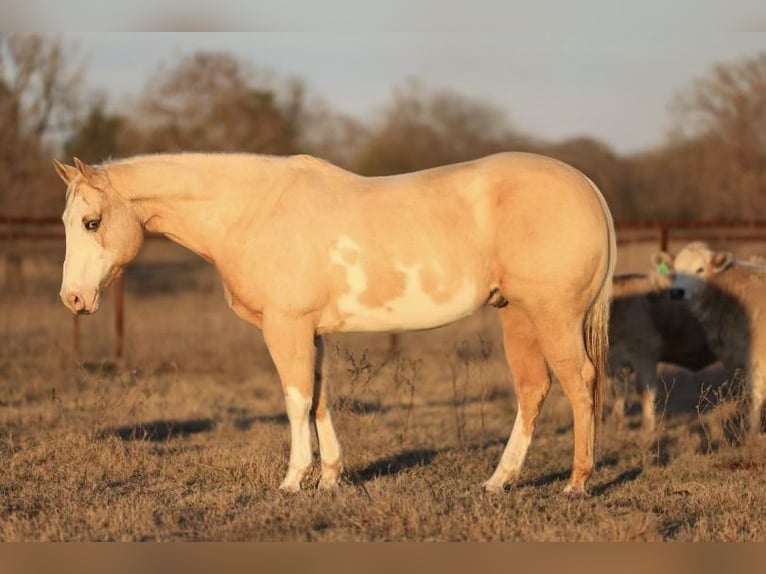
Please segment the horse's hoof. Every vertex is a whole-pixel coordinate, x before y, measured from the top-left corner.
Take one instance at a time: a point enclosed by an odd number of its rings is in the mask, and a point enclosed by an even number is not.
[[[318,486],[319,491],[333,491],[339,488],[339,477],[335,477],[330,479],[320,479]]]
[[[343,473],[343,467],[341,463],[327,464],[322,464],[322,471],[318,486],[318,489],[324,491],[337,489],[341,480]]]
[[[507,493],[510,489],[510,485],[507,483],[501,483],[486,481],[481,485],[484,492],[490,494],[502,494]]]
[[[292,494],[300,492],[301,488],[300,483],[297,483],[290,481],[285,480],[280,484],[279,489],[281,492],[288,493]]]
[[[586,491],[584,487],[576,487],[570,484],[565,487],[563,494],[571,499],[582,499],[589,498],[590,494]]]

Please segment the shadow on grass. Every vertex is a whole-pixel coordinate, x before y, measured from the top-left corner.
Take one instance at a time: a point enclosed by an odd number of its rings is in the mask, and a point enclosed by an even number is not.
[[[531,487],[540,487],[550,485],[554,483],[569,480],[571,473],[571,468],[564,470],[556,471],[534,478],[521,480],[516,484],[516,488]],[[619,458],[615,455],[610,455],[604,457],[598,461],[596,472],[601,468],[616,466],[619,462]]]
[[[212,430],[217,425],[213,419],[192,419],[188,420],[161,420],[103,430],[96,435],[100,440],[113,436],[117,437],[124,441],[141,441],[160,442],[191,435]]]
[[[664,540],[673,540],[677,537],[678,533],[684,529],[688,529],[693,528],[700,518],[700,513],[696,512],[691,513],[675,515],[664,517],[659,523],[657,530]]]
[[[346,412],[359,415],[374,414],[386,414],[390,412],[399,410],[418,409],[448,407],[454,408],[456,406],[454,400],[420,402],[416,405],[411,405],[406,402],[387,404],[382,404],[379,400],[373,401],[365,401],[350,397],[339,396],[333,411],[337,413],[342,413]],[[488,404],[497,400],[504,400],[507,398],[501,393],[496,393],[497,397],[488,398],[479,396],[462,398],[458,406],[463,407],[470,405],[483,403]]]
[[[642,474],[643,470],[641,467],[635,467],[624,471],[616,477],[608,482],[597,485],[591,489],[591,494],[595,496],[600,496],[617,487],[626,483],[631,482],[637,478]]]
[[[290,423],[285,413],[280,414],[270,415],[262,415],[246,417],[241,417],[234,420],[234,424],[237,429],[242,431],[246,431],[256,424],[271,424],[286,425]]]
[[[393,476],[410,468],[430,464],[435,457],[443,451],[432,449],[415,449],[402,452],[376,461],[364,467],[354,470],[348,471],[348,478],[353,483],[362,483],[367,482],[379,477],[388,476]]]
[[[659,467],[665,467],[669,465],[671,461],[671,450],[678,442],[677,438],[670,437],[663,433],[653,441],[649,452],[652,464]]]

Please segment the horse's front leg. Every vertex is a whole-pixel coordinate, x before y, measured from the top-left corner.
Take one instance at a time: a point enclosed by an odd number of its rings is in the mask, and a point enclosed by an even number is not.
[[[280,486],[281,490],[295,492],[300,490],[302,480],[312,461],[310,426],[310,414],[314,392],[315,361],[314,328],[309,318],[293,318],[278,314],[264,314],[262,327],[265,340],[281,380],[291,432],[291,445],[288,471]]]
[[[331,479],[328,475],[332,474],[335,483],[340,465],[340,451],[329,414],[325,408],[325,393],[315,387],[315,379],[320,371],[318,363],[321,356],[314,345],[314,326],[309,317],[294,318],[278,313],[263,313],[263,335],[281,380],[290,427],[290,463],[285,477],[279,489],[296,493],[301,487],[301,481],[312,462],[310,416],[313,400],[321,398],[316,414],[322,423],[319,434],[323,463],[323,487],[329,486]],[[325,457],[335,459],[325,461]]]
[[[329,382],[325,374],[324,343],[321,337],[317,336],[314,341],[316,349],[313,410],[316,427],[322,465],[319,489],[331,489],[337,486],[343,467],[341,448],[336,435],[332,421],[329,394]]]

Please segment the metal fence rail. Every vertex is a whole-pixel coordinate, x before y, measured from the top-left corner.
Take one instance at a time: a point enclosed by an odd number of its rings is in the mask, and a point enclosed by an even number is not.
[[[662,250],[667,250],[670,239],[690,241],[709,237],[709,231],[717,232],[717,237],[725,237],[726,242],[766,242],[766,220],[732,220],[722,219],[702,221],[636,221],[620,222],[616,224],[617,243],[622,245],[638,243],[654,243]],[[65,236],[60,218],[47,217],[0,216],[0,241],[9,243],[47,241],[62,241]],[[124,277],[120,275],[112,284],[114,320],[113,355],[116,360],[122,360],[124,353],[125,293]],[[79,316],[74,315],[73,320],[73,350],[76,357],[81,357],[80,332]],[[149,240],[165,240],[164,235],[148,233],[144,237]],[[8,265],[20,265],[20,257],[14,256],[7,261]]]

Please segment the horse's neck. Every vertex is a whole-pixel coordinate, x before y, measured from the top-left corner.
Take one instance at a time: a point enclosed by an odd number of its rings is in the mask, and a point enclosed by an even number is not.
[[[144,164],[139,163],[122,166],[114,171],[114,184],[122,194],[129,198],[145,228],[149,231],[163,234],[208,260],[215,260],[216,254],[221,248],[222,239],[226,232],[242,214],[242,205],[237,200],[237,190],[225,183],[215,181],[198,169],[191,169],[178,162],[149,161]]]

